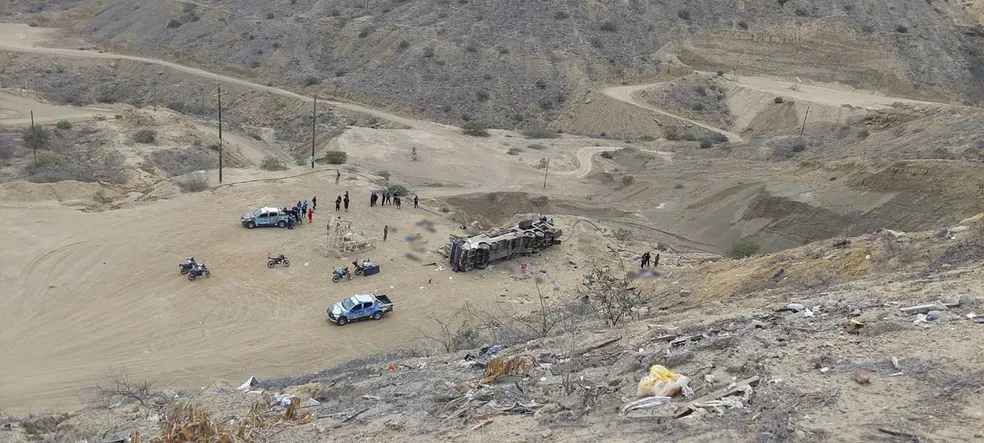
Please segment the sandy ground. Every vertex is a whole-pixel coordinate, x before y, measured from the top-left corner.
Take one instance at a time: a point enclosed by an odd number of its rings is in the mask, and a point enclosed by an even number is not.
[[[351,358],[408,345],[427,316],[451,312],[463,303],[494,303],[504,296],[535,293],[530,283],[480,273],[458,274],[423,264],[442,261],[438,255],[423,253],[418,262],[409,258],[405,234],[423,232],[428,252],[442,245],[458,226],[438,217],[436,204],[422,210],[367,207],[368,192],[380,186],[345,172],[342,184],[334,185],[334,172],[319,166],[315,173],[273,181],[249,181],[307,173],[309,168],[296,167],[282,173],[227,169],[226,184],[215,191],[98,213],[80,213],[47,198],[73,190],[73,184],[26,185],[17,198],[0,201],[0,218],[23,221],[0,226],[0,351],[0,408],[12,413],[76,405],[78,389],[121,365],[136,378],[157,378],[164,384],[182,388],[203,386],[218,380],[234,383],[251,375],[270,377],[313,371]],[[410,129],[390,130],[351,128],[332,143],[350,153],[351,162],[369,173],[384,168],[420,192],[428,206],[431,198],[492,191],[537,191],[554,197],[589,201],[603,189],[596,181],[584,180],[592,172],[591,156],[616,146],[590,146],[594,140],[571,138],[528,140],[497,130],[488,138],[465,137],[459,129],[345,103],[328,104],[404,124]],[[366,234],[380,236],[384,225],[392,227],[390,239],[367,256],[384,267],[381,275],[333,284],[328,279],[331,266],[342,266],[361,256],[339,260],[318,254],[331,200],[348,189],[354,197],[350,217]],[[0,24],[0,50],[82,57],[135,60],[306,101],[307,96],[157,60],[112,54],[34,46],[51,32],[28,26]],[[323,309],[344,296],[374,290],[388,293],[397,304],[395,313],[379,322],[336,327],[328,323]],[[286,206],[316,196],[321,200],[314,225],[293,230],[267,229],[248,231],[238,224],[241,213],[262,205]],[[610,217],[643,226],[651,224],[643,214],[660,211],[666,206],[645,197],[646,189],[630,189],[640,212],[627,216],[615,211]],[[190,282],[174,269],[188,254],[209,265],[213,278]],[[253,160],[269,154],[265,146],[239,134],[228,138]],[[290,268],[266,269],[266,255],[283,252],[294,262]],[[703,177],[708,181],[723,177],[721,188],[747,174],[730,164],[731,171]],[[579,270],[557,277],[560,290],[581,281]],[[611,90],[612,96],[636,104],[628,87]],[[434,219],[437,233],[428,233],[414,224],[424,218]],[[702,171],[699,164],[675,164],[679,175]],[[544,190],[544,171],[534,166],[541,157],[552,159]],[[592,203],[602,214],[618,202],[601,199]],[[419,146],[420,162],[409,159],[409,146]],[[693,220],[675,220],[693,232]],[[672,163],[671,154],[660,152],[661,162]],[[31,192],[49,197],[32,202]],[[509,155],[509,148],[522,148],[520,155]]]
[[[24,91],[0,90],[0,126],[25,126],[31,124],[31,112],[34,111],[34,123],[39,124],[51,124],[63,120],[74,122],[93,120],[98,116],[112,117],[117,108],[104,106],[74,107],[64,107],[52,105],[38,100],[29,93],[22,95]]]

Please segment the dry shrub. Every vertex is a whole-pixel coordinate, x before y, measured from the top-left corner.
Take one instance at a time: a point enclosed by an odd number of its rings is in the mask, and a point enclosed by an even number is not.
[[[92,149],[79,149],[64,156],[48,152],[38,153],[38,162],[29,164],[25,169],[28,180],[38,183],[52,183],[67,180],[74,180],[84,182],[104,182],[116,184],[126,183],[123,155],[118,152]]]
[[[276,157],[272,156],[268,156],[263,159],[260,165],[261,169],[269,171],[282,171],[288,169],[287,165],[280,159]]]
[[[184,193],[193,193],[205,191],[210,187],[208,175],[204,173],[194,173],[184,177],[175,180],[177,185]]]
[[[150,153],[149,158],[150,162],[156,167],[164,172],[170,177],[185,175],[199,170],[207,169],[212,165],[218,165],[218,157],[217,153],[206,148],[198,147],[191,147],[187,148],[176,148],[156,150]],[[233,166],[233,162],[228,162],[225,158],[226,162],[225,166]]]

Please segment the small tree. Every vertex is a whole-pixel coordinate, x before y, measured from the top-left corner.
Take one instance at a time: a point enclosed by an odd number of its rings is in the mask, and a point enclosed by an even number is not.
[[[490,136],[488,131],[489,125],[482,121],[472,120],[465,123],[462,127],[464,129],[464,133],[468,135],[482,137],[486,137]]]
[[[56,127],[57,129],[62,130],[64,131],[69,130],[72,128],[72,123],[66,120],[61,120],[57,122]]]
[[[586,296],[591,302],[595,304],[609,326],[617,326],[633,308],[645,304],[645,299],[639,290],[633,287],[630,280],[626,278],[616,278],[604,270],[595,268],[590,274],[585,275],[586,286],[578,290],[582,296]]]
[[[408,191],[406,187],[402,185],[398,184],[392,184],[387,188],[394,196],[398,196],[400,197],[408,195]]]
[[[375,174],[381,177],[388,182],[390,179],[391,175],[389,171],[387,170],[380,170],[375,172]]]
[[[734,242],[725,255],[730,258],[735,259],[740,259],[749,257],[757,253],[760,248],[759,244],[749,239],[742,239]]]
[[[29,127],[24,129],[22,133],[22,138],[24,141],[27,148],[33,150],[47,149],[50,145],[51,131],[45,127],[41,126],[35,126],[33,130]]]
[[[329,164],[338,165],[347,163],[347,153],[343,151],[328,151],[325,156],[325,158]]]

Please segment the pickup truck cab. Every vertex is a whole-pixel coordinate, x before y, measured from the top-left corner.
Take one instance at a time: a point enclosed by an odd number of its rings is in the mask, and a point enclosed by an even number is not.
[[[241,218],[241,224],[247,228],[252,229],[259,226],[276,226],[282,228],[286,227],[288,222],[289,214],[278,208],[270,207],[264,207],[243,214]]]
[[[393,304],[387,296],[382,294],[360,294],[344,299],[328,308],[327,311],[329,319],[338,325],[343,326],[349,322],[368,319],[377,320],[381,319],[384,313],[393,311]]]

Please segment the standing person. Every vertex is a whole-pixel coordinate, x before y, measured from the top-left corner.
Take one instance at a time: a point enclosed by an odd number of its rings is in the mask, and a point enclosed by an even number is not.
[[[336,212],[339,212],[341,207],[342,199],[342,198],[340,195],[336,197],[335,204]]]
[[[401,208],[401,200],[399,196],[396,196],[395,199],[395,204],[398,210],[399,209]]]
[[[418,208],[419,196],[415,194],[413,202],[414,206],[414,208]]]
[[[378,200],[380,201],[380,206],[385,206],[386,200],[385,195],[385,191],[378,196]]]
[[[291,217],[289,216],[287,220],[287,228],[292,230],[293,228],[293,217]]]
[[[645,252],[641,257],[640,262],[640,268],[645,268],[647,264],[648,260],[649,252]]]
[[[312,205],[312,208],[315,209],[317,208],[317,201],[316,197],[317,196],[313,197],[311,201]]]
[[[308,214],[309,224],[313,223],[313,215],[314,209],[312,208],[308,210]]]
[[[659,263],[660,258],[660,254],[658,253],[657,253],[654,259],[653,263],[653,267],[657,267]]]
[[[384,233],[383,240],[386,241],[388,236],[388,225],[385,225],[384,228]]]
[[[315,155],[310,157],[310,162],[313,169],[315,167],[316,159]]]
[[[339,184],[340,180],[340,170],[336,170],[336,176],[335,183],[336,185]]]
[[[308,202],[306,201],[305,200],[302,206],[301,216],[303,217],[307,214],[308,210]]]
[[[347,194],[346,195],[343,201],[344,202],[344,206],[345,212],[348,212],[350,200]]]

